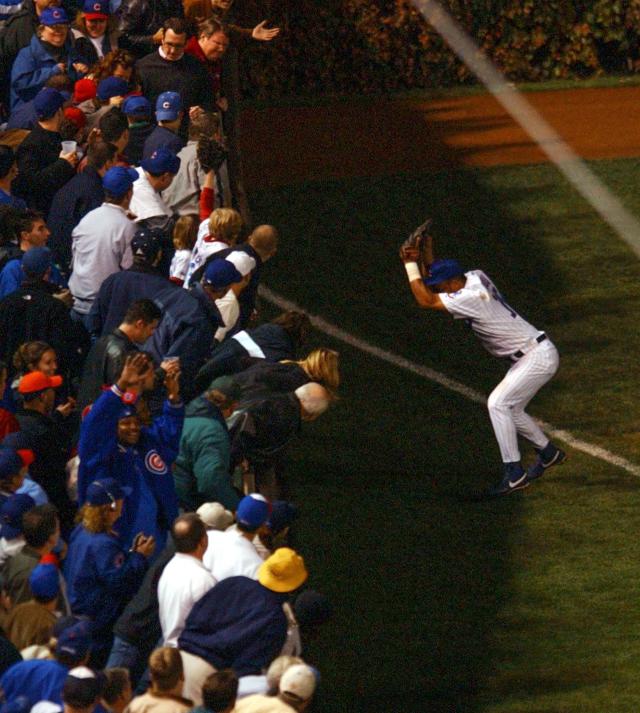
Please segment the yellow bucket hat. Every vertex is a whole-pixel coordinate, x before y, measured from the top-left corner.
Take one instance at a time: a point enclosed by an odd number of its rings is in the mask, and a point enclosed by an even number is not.
[[[267,588],[275,592],[284,593],[293,591],[303,584],[308,575],[303,558],[290,548],[283,547],[276,550],[260,567],[258,571],[258,581]]]

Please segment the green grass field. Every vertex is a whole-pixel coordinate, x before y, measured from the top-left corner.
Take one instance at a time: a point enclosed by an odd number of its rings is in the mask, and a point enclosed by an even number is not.
[[[468,495],[500,478],[500,458],[484,408],[419,378],[315,333],[313,342],[340,348],[344,383],[339,404],[317,423],[308,425],[291,455],[289,479],[293,497],[303,508],[295,539],[308,560],[311,585],[331,596],[337,616],[308,644],[306,657],[320,668],[324,681],[314,710],[330,712],[482,711],[487,713],[636,712],[640,706],[640,481],[623,470],[572,450],[569,461],[527,490],[498,501],[471,502]],[[252,194],[254,219],[280,226],[282,249],[266,270],[266,285],[358,336],[488,393],[507,367],[486,354],[463,324],[415,308],[397,254],[398,244],[427,214],[436,217],[436,253],[485,270],[524,316],[549,333],[561,352],[560,373],[534,400],[530,412],[583,439],[640,463],[637,360],[639,351],[640,263],[551,167],[531,166],[325,183]],[[636,160],[593,163],[595,170],[636,214],[640,214]]]

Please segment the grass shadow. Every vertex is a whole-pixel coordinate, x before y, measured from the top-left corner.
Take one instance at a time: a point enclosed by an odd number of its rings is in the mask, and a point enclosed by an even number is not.
[[[312,574],[312,585],[330,595],[337,609],[337,618],[305,654],[322,670],[325,680],[314,711],[377,710],[479,711],[485,688],[491,685],[503,641],[495,633],[513,595],[512,540],[524,537],[520,531],[525,492],[501,501],[466,502],[465,495],[496,480],[500,473],[499,455],[486,415],[479,406],[337,343],[343,356],[343,400],[335,410],[310,428],[291,458],[292,494],[303,506],[299,537]],[[488,392],[507,368],[482,350],[466,327],[442,315],[427,314],[414,306],[397,253],[401,240],[428,215],[434,217],[437,255],[457,258],[468,268],[483,268],[518,310],[541,329],[563,289],[552,256],[536,235],[537,225],[511,213],[511,195],[521,187],[493,184],[490,172],[465,168],[448,145],[445,126],[410,114],[387,118],[374,112],[367,126],[350,126],[349,108],[344,108],[352,138],[350,147],[331,140],[330,131],[319,136],[320,147],[296,146],[296,126],[273,128],[292,132],[287,150],[273,159],[285,165],[331,150],[336,172],[342,161],[348,173],[372,162],[367,150],[385,135],[379,158],[387,152],[391,175],[371,175],[269,188],[268,165],[250,195],[255,221],[276,224],[283,235],[280,252],[267,271],[268,286],[357,336]],[[388,130],[390,125],[412,126],[421,121],[420,143]],[[408,171],[394,173],[393,145],[406,158],[415,152]],[[455,130],[489,130],[490,124],[462,121]],[[424,173],[421,156],[438,156],[432,170]],[[340,138],[345,132],[339,116],[329,123]],[[319,166],[310,165],[309,176],[321,173]],[[315,339],[324,344],[331,341],[316,333]]]

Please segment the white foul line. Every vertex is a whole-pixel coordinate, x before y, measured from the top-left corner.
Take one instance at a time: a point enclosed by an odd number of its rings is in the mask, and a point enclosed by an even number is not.
[[[486,397],[479,392],[437,371],[411,361],[392,352],[383,349],[353,335],[319,316],[307,313],[313,326],[320,331],[361,351],[393,365],[422,377],[477,404],[486,405]],[[567,431],[558,429],[543,421],[536,419],[541,428],[554,439],[565,443],[574,449],[618,467],[636,476],[640,476],[640,467],[620,456],[616,455],[605,449],[577,438]],[[302,307],[261,285],[259,289],[260,296],[280,309],[307,312]]]

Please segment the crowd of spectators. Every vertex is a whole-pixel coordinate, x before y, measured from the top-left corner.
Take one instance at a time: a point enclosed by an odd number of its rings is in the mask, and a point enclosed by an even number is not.
[[[237,63],[242,43],[273,40],[279,32],[263,21],[248,29],[232,23],[232,0],[84,0],[0,0],[0,71],[3,85],[0,154],[0,707],[1,713],[143,713],[303,711],[312,699],[320,674],[302,658],[306,641],[332,613],[326,597],[308,587],[306,562],[290,541],[299,509],[285,498],[288,445],[334,402],[339,384],[338,353],[326,348],[303,351],[311,324],[306,314],[288,311],[267,322],[258,311],[258,288],[266,263],[277,253],[279,238],[275,226],[251,224],[243,192],[237,142]]]

